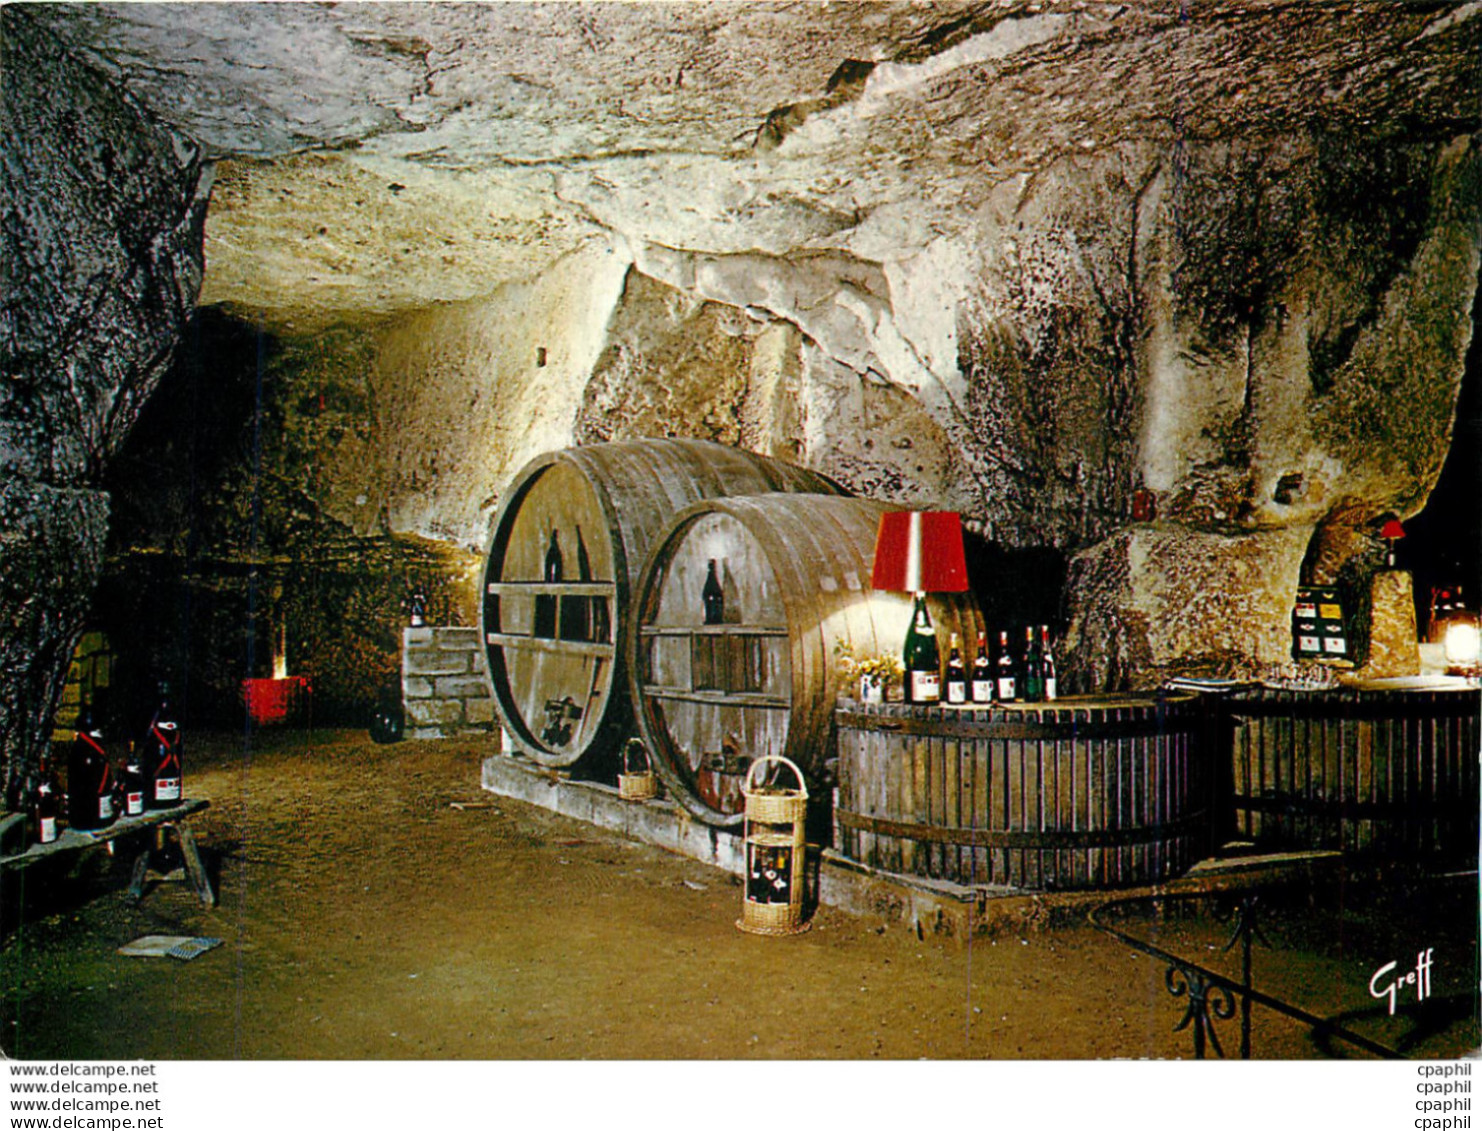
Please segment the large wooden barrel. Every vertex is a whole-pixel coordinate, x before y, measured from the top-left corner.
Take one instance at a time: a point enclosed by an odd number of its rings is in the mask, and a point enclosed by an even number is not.
[[[495,521],[483,579],[482,629],[495,704],[502,724],[516,746],[547,767],[602,766],[633,731],[631,702],[622,669],[629,597],[651,544],[676,512],[704,498],[785,491],[837,492],[837,484],[816,472],[723,445],[688,439],[654,439],[591,445],[547,453],[529,462],[506,489]],[[562,557],[562,581],[546,583],[544,567],[554,530]]]
[[[1000,885],[1029,890],[1104,889],[1155,882],[1182,874],[1208,850],[1211,831],[1209,785],[1198,747],[1205,717],[1196,696],[1146,697],[1069,698],[1048,704],[932,708],[848,703],[838,711],[839,787],[835,815],[838,849],[844,856],[885,871],[930,877],[969,885]]]
[[[1272,848],[1329,849],[1399,860],[1475,866],[1478,845],[1479,729],[1482,695],[1478,690],[1338,690],[1314,692],[1266,689],[1234,693],[1224,703],[1232,727],[1231,770],[1236,832]]]
[[[704,501],[678,514],[654,548],[635,593],[628,669],[641,733],[670,794],[694,816],[714,826],[736,826],[742,818],[741,782],[752,760],[769,755],[788,757],[817,785],[832,754],[832,716],[840,686],[839,649],[900,655],[911,612],[906,595],[875,592],[868,587],[880,515],[895,508],[879,502],[832,496],[777,494]],[[928,598],[929,609],[943,641],[952,630],[972,641],[982,624],[975,601],[965,595]],[[723,623],[705,624],[703,592],[710,562],[715,561],[725,598]]]

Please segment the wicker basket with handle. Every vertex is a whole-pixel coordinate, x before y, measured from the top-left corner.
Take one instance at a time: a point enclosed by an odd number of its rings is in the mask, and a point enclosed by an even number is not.
[[[766,935],[784,935],[805,932],[811,924],[803,917],[805,844],[804,827],[808,794],[802,771],[789,759],[779,755],[767,755],[752,762],[743,781],[745,869],[742,914],[736,925],[745,932]],[[796,788],[760,785],[757,771],[769,765],[787,766],[797,782]]]

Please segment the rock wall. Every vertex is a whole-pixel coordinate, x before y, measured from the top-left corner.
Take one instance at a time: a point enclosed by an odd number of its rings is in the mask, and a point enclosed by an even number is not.
[[[0,50],[0,129],[5,139],[0,167],[0,261],[3,265],[5,300],[0,316],[0,353],[6,378],[0,386],[0,742],[7,784],[36,754],[50,732],[50,721],[100,568],[110,506],[98,480],[161,374],[200,286],[202,230],[209,179],[195,149],[58,48],[50,34],[36,29],[25,14],[7,10]]]
[[[11,761],[42,733],[100,566],[111,501],[99,484],[165,365],[198,291],[206,172],[195,149],[153,121],[126,88],[234,157],[218,201],[219,301],[277,320],[282,352],[252,359],[261,389],[237,428],[261,448],[233,454],[210,496],[175,501],[205,529],[129,514],[139,555],[216,547],[223,622],[262,612],[303,621],[355,701],[394,663],[393,606],[403,567],[433,562],[449,606],[462,608],[502,487],[531,455],[564,444],[662,433],[716,438],[817,467],[862,494],[962,513],[995,552],[987,586],[1062,606],[1067,687],[1114,687],[1183,672],[1269,675],[1286,669],[1285,602],[1299,578],[1365,586],[1378,559],[1373,524],[1423,507],[1447,451],[1477,286],[1482,188],[1472,110],[1452,111],[1474,76],[1475,13],[1353,9],[1323,21],[1294,7],[981,12],[944,25],[930,6],[829,12],[828,51],[767,5],[730,12],[743,54],[678,58],[663,88],[617,90],[654,56],[621,45],[677,46],[671,16],[641,6],[568,21],[565,9],[428,8],[431,40],[389,34],[412,9],[316,9],[218,14],[220,34],[249,36],[286,70],[182,48],[172,8],[5,7],[4,123],[5,386],[0,387],[0,738]],[[527,19],[558,32],[538,61],[589,101],[565,104],[503,67],[531,65]],[[626,116],[645,101],[668,124],[651,136]],[[633,22],[643,39],[594,39],[592,28]],[[334,46],[303,73],[301,36]],[[67,29],[79,54],[62,55],[44,28]],[[227,689],[238,659],[220,657],[214,681]],[[355,613],[331,625],[324,604]],[[531,114],[508,113],[513,88]]]
[[[480,550],[500,490],[529,454],[566,444],[667,434],[705,437],[788,458],[826,472],[858,493],[924,507],[958,509],[995,548],[1031,556],[998,559],[987,585],[1028,592],[1035,621],[1059,605],[1067,686],[1088,689],[1150,684],[1174,674],[1291,675],[1288,608],[1298,580],[1353,583],[1362,593],[1379,561],[1374,522],[1422,508],[1447,452],[1477,288],[1481,175],[1474,142],[1361,144],[1340,136],[1300,133],[1228,143],[1126,144],[1064,158],[1039,173],[1003,180],[964,236],[884,268],[832,253],[783,260],[754,253],[709,255],[621,243],[570,259],[539,283],[397,323],[377,333],[367,357],[368,434],[324,447],[336,509]],[[1068,563],[1065,592],[1037,593],[1063,574],[1041,568],[1045,551]],[[1032,559],[1038,582],[1006,575]],[[1134,494],[1151,512],[1134,521]]]
[[[598,243],[562,261],[537,281],[503,288],[485,299],[435,308],[329,344],[295,343],[290,376],[301,402],[317,407],[321,393],[330,410],[311,419],[299,416],[296,467],[315,467],[314,499],[328,514],[361,534],[414,534],[482,553],[502,487],[527,460],[544,451],[571,444],[582,397],[629,267],[627,259],[611,246]]]
[[[1345,582],[1361,599],[1382,556],[1376,529],[1388,514],[1408,517],[1423,508],[1447,454],[1471,330],[1482,232],[1482,178],[1475,144],[1361,146],[1345,139],[1320,136],[1177,151],[1141,183],[1123,316],[1100,320],[1101,343],[1127,342],[1130,367],[1084,385],[1127,392],[1103,406],[1108,435],[1118,436],[1115,458],[1093,477],[1090,496],[1107,502],[1088,534],[1125,522],[1129,490],[1150,492],[1158,526],[1117,530],[1078,552],[1071,574],[1070,683],[1090,687],[1148,684],[1183,670],[1215,667],[1221,675],[1288,675],[1290,639],[1282,610],[1298,582]],[[1129,653],[1142,657],[1134,671],[1117,663]]]

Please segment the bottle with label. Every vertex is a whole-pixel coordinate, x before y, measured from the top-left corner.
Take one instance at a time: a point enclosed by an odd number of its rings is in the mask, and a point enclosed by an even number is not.
[[[704,625],[717,625],[724,623],[724,593],[717,574],[717,563],[715,559],[709,559],[707,567],[707,574],[702,593]]]
[[[54,842],[60,834],[60,819],[62,814],[61,791],[47,757],[44,753],[41,758],[31,807],[33,812],[34,826],[37,843],[46,844]]]
[[[905,673],[904,687],[906,702],[931,705],[940,702],[940,662],[934,627],[927,611],[923,594],[918,594],[915,599],[910,625],[906,636],[903,657]]]
[[[950,704],[965,704],[968,699],[968,688],[966,668],[961,653],[959,636],[955,632],[950,635],[950,644],[944,683],[945,700]]]
[[[553,594],[541,593],[535,597],[532,633],[535,638],[555,639],[558,623],[558,597]],[[558,531],[552,528],[544,561],[542,579],[547,585],[562,582],[563,566],[562,552],[560,548]]]
[[[183,739],[173,708],[168,685],[160,684],[159,704],[146,731],[142,745],[141,769],[146,779],[145,802],[147,808],[153,810],[171,808],[183,801]]]
[[[1057,697],[1057,684],[1056,665],[1051,645],[1048,625],[1043,625],[1040,630],[1041,634],[1041,645],[1040,649],[1044,696],[1045,701],[1054,701]]]
[[[1041,702],[1045,698],[1044,687],[1043,658],[1040,649],[1040,642],[1034,625],[1025,627],[1025,644],[1022,663],[1022,696],[1026,702]]]
[[[1010,649],[1007,630],[1001,630],[999,635],[998,654],[995,664],[996,682],[995,690],[997,699],[1001,702],[1010,702],[1017,698],[1016,664]]]
[[[993,700],[994,679],[985,630],[979,630],[977,638],[977,654],[972,666],[971,699],[975,704],[990,704]]]
[[[131,743],[122,778],[123,805],[122,810],[124,816],[140,816],[146,811],[147,803],[148,782],[142,768],[142,761],[137,743]]]
[[[73,829],[90,830],[106,827],[114,821],[112,777],[103,729],[98,719],[102,713],[93,707],[85,706],[79,716],[78,727],[68,758],[68,821]]]

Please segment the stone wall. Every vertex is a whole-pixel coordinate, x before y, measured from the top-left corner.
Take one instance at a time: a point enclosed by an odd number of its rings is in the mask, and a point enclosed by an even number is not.
[[[20,6],[8,5],[0,39],[0,133],[5,141],[0,166],[0,261],[5,299],[0,315],[0,667],[0,751],[7,781],[34,760],[51,731],[51,720],[102,564],[111,501],[98,482],[165,368],[199,290],[208,174],[197,148],[150,116],[111,83],[72,56]]]
[[[495,731],[495,713],[479,629],[444,626],[406,627],[403,632],[402,687],[407,737],[425,739]]]

